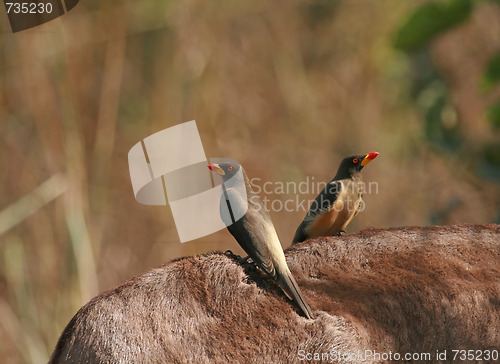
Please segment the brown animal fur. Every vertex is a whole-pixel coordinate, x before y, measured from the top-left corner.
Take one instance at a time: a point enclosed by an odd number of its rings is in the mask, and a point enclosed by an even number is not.
[[[246,269],[225,255],[214,253],[180,259],[136,277],[90,301],[72,319],[61,336],[50,363],[68,362],[81,363],[299,363],[299,353],[319,353],[323,359],[304,362],[330,362],[335,357],[328,355],[334,350],[343,353],[371,350],[381,353],[434,353],[447,349],[449,361],[452,349],[500,349],[500,225],[460,225],[455,226],[370,229],[340,237],[320,238],[295,245],[286,251],[288,264],[316,316],[314,320],[305,319],[272,281],[252,269]],[[365,362],[378,362],[377,358],[367,357]]]

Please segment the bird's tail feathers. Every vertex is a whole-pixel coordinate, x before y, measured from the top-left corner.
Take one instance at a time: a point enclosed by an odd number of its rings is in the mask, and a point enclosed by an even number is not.
[[[278,271],[277,278],[277,282],[288,297],[292,300],[296,302],[303,312],[305,316],[309,319],[313,319],[314,316],[298,285],[288,267],[285,271]]]
[[[293,239],[292,244],[293,244],[305,241],[308,237],[305,231],[306,227],[309,222],[304,219],[304,220],[299,226],[297,229]]]

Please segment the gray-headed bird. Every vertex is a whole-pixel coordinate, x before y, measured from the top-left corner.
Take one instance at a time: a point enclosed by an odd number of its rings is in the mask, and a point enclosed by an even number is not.
[[[249,256],[265,273],[276,281],[284,292],[291,300],[295,301],[307,318],[315,318],[298,285],[288,267],[280,241],[270,217],[259,197],[253,190],[246,174],[240,164],[235,162],[214,163],[207,165],[211,170],[221,176],[224,183],[221,197],[220,208],[221,216],[229,231]],[[241,179],[235,184],[234,182],[239,171]]]

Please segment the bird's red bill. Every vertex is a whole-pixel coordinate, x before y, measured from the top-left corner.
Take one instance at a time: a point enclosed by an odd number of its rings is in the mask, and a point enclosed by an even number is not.
[[[223,169],[217,164],[215,163],[211,163],[213,164],[208,164],[208,168],[216,173],[220,175],[225,175],[225,173]]]
[[[380,154],[377,152],[371,152],[367,154],[361,163],[361,166],[364,166],[370,162],[378,156]]]

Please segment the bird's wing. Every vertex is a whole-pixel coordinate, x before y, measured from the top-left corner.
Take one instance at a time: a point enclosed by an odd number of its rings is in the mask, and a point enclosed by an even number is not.
[[[339,181],[333,181],[328,183],[322,191],[316,198],[312,204],[306,216],[313,216],[321,213],[328,209],[334,204],[337,199],[343,184]]]
[[[248,204],[248,209],[243,217],[237,221],[231,224],[226,223],[228,230],[232,234],[239,244],[245,251],[264,272],[274,278],[276,274],[274,265],[271,259],[269,245],[271,239],[267,236],[268,232],[265,225],[266,223],[259,209],[255,208],[252,204]],[[231,210],[240,209],[245,202],[242,197],[238,192],[227,188],[226,195],[230,201],[229,205]],[[223,204],[227,204],[226,196],[221,196],[221,212],[223,209]]]
[[[293,239],[293,243],[301,242],[306,240],[310,237],[307,232],[310,223],[316,220],[318,216],[329,210],[329,209],[336,201],[342,187],[341,181],[333,181],[329,183],[325,187],[312,203],[310,208],[304,219],[297,229]]]

